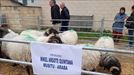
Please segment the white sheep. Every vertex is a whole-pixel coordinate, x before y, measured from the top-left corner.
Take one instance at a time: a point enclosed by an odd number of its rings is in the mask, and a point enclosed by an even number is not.
[[[99,64],[101,53],[98,51],[84,50],[83,49],[82,58],[82,69],[84,70],[91,71],[95,71],[97,66],[99,65]],[[96,46],[89,44],[84,44],[86,45],[82,44],[84,45],[80,45],[84,47],[82,48],[89,48],[90,47],[91,48]]]
[[[31,57],[30,46],[27,44],[18,43],[8,42],[3,42],[2,45],[2,54],[3,52],[5,56],[13,60],[15,60],[22,61],[31,62]],[[24,35],[17,35],[13,37],[13,35],[15,34],[11,34],[9,32],[9,34],[5,35],[5,38],[10,34],[10,36],[12,36],[12,38],[9,39],[12,40],[19,41],[35,41],[39,42],[48,43],[46,42],[50,43],[54,43],[52,42],[57,43],[61,42],[61,41],[58,36],[53,35],[55,34],[51,34],[48,36],[42,36],[42,35],[37,37],[38,34],[35,34],[38,32],[34,32],[36,33],[33,33],[33,36],[31,33],[30,36],[31,37],[33,38],[30,38],[30,40],[29,39],[27,36],[29,36],[30,35],[26,35],[22,36]],[[23,66],[27,68],[26,69],[28,73],[28,75],[31,75],[32,74],[31,69],[31,67],[29,66]],[[34,40],[33,39],[34,37]]]
[[[113,38],[112,38],[108,36],[102,36],[104,37],[100,37],[98,41],[95,43],[95,47],[97,48],[101,48],[106,49],[104,48],[109,49],[113,49],[114,51],[115,46],[114,48],[114,43]],[[107,52],[100,52],[103,54],[109,53]]]
[[[46,36],[47,36],[53,33],[54,34],[57,36],[59,36],[63,43],[66,44],[71,44],[72,45],[77,44],[78,40],[78,36],[76,31],[72,30],[69,30],[61,33],[57,33],[59,32],[55,30],[56,29],[50,28],[45,31],[29,30],[28,30],[21,32],[20,36],[21,35],[24,37],[30,37],[28,38],[33,37],[31,38],[32,40],[36,39],[41,36],[41,37]]]
[[[69,44],[73,45],[77,44],[78,40],[78,36],[76,31],[72,30],[67,30],[69,31],[66,31],[62,33],[59,34],[59,36],[64,44]]]
[[[13,31],[9,29],[8,28],[9,33],[8,33],[2,38],[10,40],[14,38],[15,37],[19,36],[19,34],[18,34]],[[3,54],[7,52],[7,48],[6,50],[7,46],[6,48],[7,42],[2,42],[2,45],[1,50],[3,50]]]
[[[6,45],[6,50],[2,48],[2,53],[3,51],[6,55],[7,56],[11,59],[16,60],[22,61],[26,61],[30,62],[31,60],[30,46],[28,44],[16,43],[11,42],[7,42]],[[43,36],[45,37],[40,37],[37,39],[36,40],[36,41],[41,42],[47,43],[49,39],[49,38],[53,36],[53,34],[51,34],[51,35],[47,37]],[[27,41],[25,40],[24,39],[22,36],[17,36],[12,39],[10,40],[23,41]],[[2,46],[3,48],[3,45]]]
[[[16,33],[10,29],[8,29],[9,33],[6,34],[3,38],[7,39],[11,39],[19,35],[19,34]]]
[[[112,54],[108,52],[101,52],[101,57],[100,61],[99,66],[104,68],[104,71],[106,69],[114,75],[120,75],[121,71],[121,64],[119,60],[117,60],[119,59],[115,57],[115,53],[114,56],[112,52]],[[101,37],[96,43],[95,46],[100,48],[104,48],[113,49],[114,51],[114,43],[113,38],[107,36],[103,36],[105,37]]]
[[[101,53],[103,52],[98,51],[84,50],[83,49],[83,53],[82,60],[83,58],[82,63],[82,69],[84,69],[90,71],[95,70],[98,65],[99,67],[99,63],[101,58]],[[107,37],[106,36],[99,38],[99,39],[95,44],[95,45],[88,44],[84,46],[82,46],[87,48],[89,47],[92,48],[92,47],[101,48],[114,48],[114,43],[112,38],[111,37]]]
[[[113,38],[112,38],[108,36],[102,36],[104,37],[100,37],[98,41],[95,43],[95,47],[100,48],[105,48],[114,49],[114,43]],[[100,52],[104,54],[107,52]]]
[[[45,32],[36,30],[24,30],[26,31],[22,31],[20,34],[20,36],[26,37],[30,37],[34,39],[37,39],[39,37],[45,36],[44,35]]]

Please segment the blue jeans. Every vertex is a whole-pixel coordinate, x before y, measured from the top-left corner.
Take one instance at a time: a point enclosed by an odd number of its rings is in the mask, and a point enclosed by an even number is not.
[[[129,35],[128,39],[129,41],[129,45],[133,45],[134,41],[134,30],[128,30],[128,35]]]
[[[69,22],[63,22],[61,23],[61,26],[63,26],[63,27],[61,27],[60,31],[67,31],[68,30],[68,27],[67,27],[69,25]],[[65,26],[65,27],[64,27]]]

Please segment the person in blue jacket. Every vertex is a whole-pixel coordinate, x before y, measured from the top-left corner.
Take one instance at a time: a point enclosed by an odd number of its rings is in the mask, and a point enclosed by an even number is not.
[[[115,22],[114,22],[112,27],[113,31],[113,37],[115,42],[119,42],[119,40],[122,36],[124,27],[125,25],[125,21],[127,18],[127,16],[125,12],[125,10],[126,12],[125,7],[121,7],[119,13],[118,12],[114,19]]]
[[[61,25],[62,26],[60,30],[61,31],[67,31],[68,29],[68,27],[67,27],[69,24],[70,17],[70,13],[67,7],[66,7],[64,2],[61,2],[60,5],[61,10],[62,8],[61,15],[61,20],[62,18]]]

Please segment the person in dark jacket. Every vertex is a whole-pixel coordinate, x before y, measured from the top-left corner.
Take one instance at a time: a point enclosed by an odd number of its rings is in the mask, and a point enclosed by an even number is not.
[[[60,31],[58,29],[60,28],[58,27],[57,27],[59,23],[60,23],[62,22],[58,20],[60,20],[60,7],[56,4],[56,0],[50,0],[49,3],[49,4],[51,8],[51,14],[52,24],[55,26],[53,28],[57,30]]]
[[[128,17],[127,21],[126,26],[128,29],[128,36],[129,34],[128,39],[129,39],[129,43],[128,47],[132,47],[132,46],[134,42],[134,4],[132,7],[132,12],[130,16],[131,17]]]
[[[114,21],[112,28],[113,30],[113,34],[114,42],[119,42],[119,40],[122,36],[125,23],[125,21],[127,18],[127,16],[125,12],[125,10],[126,12],[125,7],[121,7],[119,13],[118,12],[114,19],[115,23]]]
[[[64,21],[61,21],[61,26],[62,26],[60,30],[61,31],[67,31],[68,29],[67,25],[68,26],[69,25],[70,15],[68,8],[66,7],[64,2],[63,2],[61,3],[60,4],[60,8],[62,9],[61,14],[61,19]]]

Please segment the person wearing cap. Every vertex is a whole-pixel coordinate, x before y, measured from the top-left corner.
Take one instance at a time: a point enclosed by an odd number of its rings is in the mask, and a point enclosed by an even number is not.
[[[56,0],[50,0],[49,3],[49,4],[51,8],[51,18],[52,20],[51,21],[53,25],[53,28],[57,30],[58,32],[59,30],[59,28],[61,21],[59,21],[60,19],[60,7],[56,4]]]
[[[61,15],[61,20],[62,18],[61,25],[62,26],[60,30],[61,31],[67,31],[68,29],[67,25],[68,26],[69,25],[70,15],[68,8],[66,7],[64,2],[61,2],[60,5],[61,10],[62,8]]]

